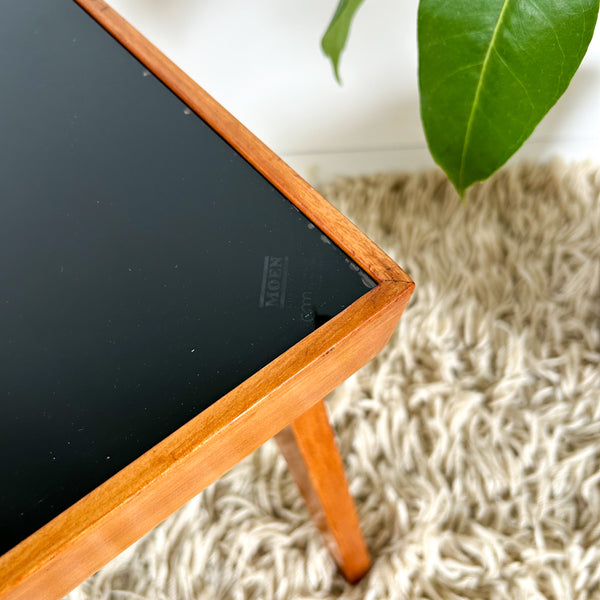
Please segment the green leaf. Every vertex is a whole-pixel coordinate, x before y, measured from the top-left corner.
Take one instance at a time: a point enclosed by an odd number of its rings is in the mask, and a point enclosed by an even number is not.
[[[592,37],[598,14],[599,0],[420,0],[418,15],[419,79],[422,119],[428,144],[435,160],[443,168],[461,196],[472,183],[487,178],[507,161],[531,134],[537,125],[566,89],[583,58]]]
[[[353,17],[363,0],[340,0],[334,15],[321,41],[321,46],[324,53],[331,59],[337,81],[341,83],[339,72],[339,64],[340,56],[345,47]]]

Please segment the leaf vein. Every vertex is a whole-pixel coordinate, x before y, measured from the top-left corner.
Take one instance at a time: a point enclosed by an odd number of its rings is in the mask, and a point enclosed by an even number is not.
[[[497,49],[493,49],[496,55],[509,73],[516,81],[522,88],[531,106],[531,107],[535,109],[535,104],[531,98],[528,89],[518,76],[509,65],[501,55]]]
[[[469,69],[476,67],[482,66],[483,63],[480,60],[479,62],[466,65],[456,69],[439,80],[436,84],[432,89],[430,93],[437,91],[445,82],[453,77],[458,74]]]
[[[464,188],[463,179],[467,153],[470,141],[471,131],[477,106],[481,92],[482,86],[490,56],[505,15],[507,8],[511,0],[505,0],[502,7],[492,34],[492,37],[484,58],[481,73],[475,93],[466,129],[464,138],[460,164],[459,178],[458,179],[460,189]]]
[[[566,60],[566,54],[563,48],[556,30],[554,23],[551,19],[543,9],[543,8],[539,6],[535,0],[529,0],[531,5],[542,15],[549,24],[553,34],[556,40],[558,48],[560,49],[562,55]]]
[[[458,33],[450,35],[441,36],[434,39],[429,40],[426,44],[423,44],[423,48],[431,49],[441,45],[446,45],[447,42],[457,39],[468,37],[473,34],[478,34],[481,32],[476,29],[472,30],[464,30]]]
[[[549,25],[556,40],[557,45],[562,55],[563,59],[560,65],[560,72],[559,76],[556,81],[557,85],[557,90],[555,94],[558,98],[560,86],[563,78],[565,63],[567,56],[561,42],[553,21],[547,14],[543,8],[539,6],[535,0],[529,0],[531,5],[543,16]]]
[[[586,31],[587,29],[587,17],[588,13],[584,6],[583,0],[578,0],[578,3],[581,10],[583,16],[582,31],[579,41],[578,55],[581,55],[582,50]]]

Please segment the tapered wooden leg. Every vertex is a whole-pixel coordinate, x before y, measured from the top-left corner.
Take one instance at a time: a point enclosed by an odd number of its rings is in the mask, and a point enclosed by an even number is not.
[[[370,559],[360,527],[354,503],[350,495],[343,465],[329,420],[324,402],[320,401],[275,437],[306,502],[310,512],[340,570],[349,582],[357,582],[370,568]]]

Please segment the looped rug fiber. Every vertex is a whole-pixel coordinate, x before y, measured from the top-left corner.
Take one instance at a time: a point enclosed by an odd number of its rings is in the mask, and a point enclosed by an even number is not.
[[[417,289],[387,349],[331,396],[327,401],[374,565],[359,585],[348,586],[334,568],[273,442],[264,446],[71,594],[70,600],[325,599],[583,599],[600,597],[600,171],[591,165],[550,164],[511,167],[471,191],[463,205],[440,172],[378,176],[342,180],[324,189],[325,195],[392,256],[416,281]]]

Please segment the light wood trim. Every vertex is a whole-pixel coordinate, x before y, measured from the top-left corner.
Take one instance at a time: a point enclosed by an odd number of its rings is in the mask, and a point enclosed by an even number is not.
[[[101,567],[304,412],[377,354],[386,343],[411,295],[414,285],[407,275],[377,247],[188,77],[101,0],[75,0],[81,5],[270,180],[305,214],[378,282],[378,286],[267,366],[31,536],[0,558],[0,600],[58,600]]]
[[[105,564],[311,407],[315,400],[323,397],[379,352],[393,330],[409,298],[411,289],[396,283],[386,283],[377,287],[220,400],[16,547],[0,558],[0,599],[5,600],[57,600]]]
[[[359,522],[354,502],[350,494],[342,460],[335,439],[324,402],[320,401],[308,410],[276,436],[277,443],[304,498],[310,513],[335,561],[347,580],[353,584],[361,579],[369,570],[371,563],[369,555]]]
[[[410,277],[357,228],[328,203],[303,179],[184,72],[166,57],[131,25],[102,0],[74,0],[80,5],[103,26],[192,109],[226,140],[321,229],[378,282],[388,280],[411,282]]]

